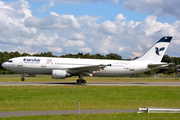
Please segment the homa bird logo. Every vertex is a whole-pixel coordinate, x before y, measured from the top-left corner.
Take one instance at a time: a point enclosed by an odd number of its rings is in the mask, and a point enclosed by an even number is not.
[[[165,47],[160,48],[156,47],[155,48],[155,53],[160,56],[159,52],[162,51],[164,51]]]

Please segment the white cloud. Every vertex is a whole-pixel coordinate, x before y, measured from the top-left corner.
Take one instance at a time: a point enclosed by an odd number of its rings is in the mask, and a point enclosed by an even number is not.
[[[88,48],[80,48],[80,52],[87,53],[91,53],[93,51],[91,49],[87,47]]]
[[[157,17],[155,16],[147,16],[147,18],[139,24],[137,26],[138,30],[139,28],[139,27],[144,31],[147,36],[153,35],[154,33],[165,27],[168,27],[170,25],[168,23],[164,23],[158,22],[156,21]]]
[[[135,57],[140,57],[143,53],[136,52],[132,52],[132,53],[134,56]]]
[[[175,40],[173,41],[176,45],[180,45],[180,40]]]
[[[180,11],[179,7],[180,5],[180,1],[178,0],[50,0],[53,1],[62,3],[77,4],[91,3],[104,2],[112,2],[116,4],[114,5],[122,4],[125,9],[132,10],[137,12],[146,13],[148,12],[151,16],[152,15],[163,17],[166,15],[170,15],[176,17],[178,19],[180,19],[180,14],[179,16]]]
[[[180,5],[180,1],[178,0],[124,0],[126,1],[122,0],[119,0],[119,3],[122,3],[125,9],[127,9],[139,12],[148,12],[153,15],[159,16],[163,17],[162,16],[168,15],[168,14],[173,16],[177,18],[178,19],[180,19],[180,14],[179,16],[180,11],[179,7]]]
[[[115,17],[115,21],[117,21],[126,20],[126,16],[125,18],[121,12],[120,14],[119,14]]]
[[[115,24],[109,20],[104,22],[101,24],[101,26],[102,30],[106,33],[114,34],[118,34],[116,33],[118,32]]]
[[[73,33],[73,35],[72,39],[79,40],[81,40],[85,38],[84,35],[83,35],[79,33]]]
[[[141,46],[139,44],[138,47],[137,47],[139,51],[142,51],[143,50]]]
[[[32,15],[30,10],[29,9],[29,5],[27,1],[21,0],[22,1],[14,2],[8,2],[8,3],[0,1],[0,15],[1,13],[0,20],[0,24],[2,25],[3,31],[2,28],[0,32],[4,38],[3,34],[4,35],[5,35],[13,33],[15,35],[20,35],[29,33],[34,32],[34,29],[30,28],[31,29],[26,29],[28,28],[24,27],[24,22],[27,17],[31,17]]]
[[[125,22],[126,18],[126,16],[125,18],[121,12],[120,14],[119,14],[116,16],[114,21],[107,20],[107,21],[102,22],[101,27],[101,28],[104,33],[113,34],[123,34],[124,32],[124,30],[127,25],[126,20]],[[135,23],[131,21],[131,23],[128,22],[128,27],[133,24]]]
[[[17,47],[16,47],[14,51],[17,51],[21,53],[27,52],[31,51],[31,47],[29,46],[19,46]]]
[[[120,0],[112,0],[117,4],[119,1]]]
[[[54,12],[50,12],[50,15],[43,18],[31,17],[30,17],[26,19],[25,24],[26,26],[31,27],[43,29],[56,29],[60,28],[62,29],[67,28],[71,28],[71,27],[75,28],[80,29],[81,27],[77,20],[74,16],[75,15],[68,15],[62,14],[64,15],[58,15],[58,14]]]
[[[125,49],[123,47],[119,47],[119,52],[123,51]]]
[[[71,40],[69,40],[65,42],[65,46],[68,47],[84,47],[85,45],[86,44],[82,41],[78,40],[77,41]]]
[[[53,1],[65,3],[74,4],[81,4],[93,2],[93,3],[98,2],[105,2],[112,1],[117,4],[119,0],[53,0]],[[36,0],[34,0],[34,1],[35,1]]]
[[[62,17],[63,18],[67,20],[71,20],[73,27],[77,28],[81,28],[81,27],[78,22],[76,18],[75,19],[74,15],[67,15],[63,14]]]
[[[55,1],[64,3],[75,4],[82,4],[88,2],[88,0],[52,0]]]
[[[53,11],[48,15],[43,18],[39,18],[32,15],[29,7],[28,2],[22,0],[18,2],[4,2],[0,1],[0,35],[1,33],[0,42],[2,51],[8,51],[17,50],[21,52],[26,52],[31,53],[52,51],[56,55],[72,53],[79,53],[79,52],[95,54],[104,54],[115,53],[119,54],[123,56],[123,58],[128,58],[133,55],[138,56],[140,55],[148,49],[158,40],[163,36],[173,36],[172,45],[170,45],[170,49],[168,49],[167,54],[179,55],[180,54],[176,51],[180,51],[179,45],[180,43],[180,21],[177,21],[171,24],[158,22],[157,20],[157,16],[151,15],[147,16],[144,20],[137,22],[132,20],[128,21],[125,16],[121,13],[116,16],[113,21],[108,20],[101,23],[97,23],[100,17],[94,17],[89,15],[79,16],[75,17],[74,15],[70,14],[63,14],[61,15]]]
[[[58,47],[45,47],[48,51],[58,53],[62,53],[63,52],[62,48]]]
[[[34,11],[37,11],[41,13],[42,13],[48,10],[52,7],[54,6],[54,1],[49,1],[49,4],[46,4],[41,7],[42,8],[38,8]]]
[[[96,22],[102,17],[98,16],[100,17],[94,17],[87,15],[83,16],[78,16],[77,19],[80,25],[85,25],[90,28],[93,29],[98,29],[100,25],[97,23]]]

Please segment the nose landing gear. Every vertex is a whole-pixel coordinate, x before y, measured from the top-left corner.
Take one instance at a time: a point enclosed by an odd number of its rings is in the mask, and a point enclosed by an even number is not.
[[[22,78],[21,77],[21,81],[24,81],[26,79]]]
[[[22,76],[21,81],[24,81],[25,80],[24,75],[23,73]]]

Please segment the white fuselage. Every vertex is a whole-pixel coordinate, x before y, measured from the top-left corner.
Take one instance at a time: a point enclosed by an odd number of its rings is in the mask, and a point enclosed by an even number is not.
[[[161,62],[162,59],[167,49],[172,38],[171,36],[164,36],[158,41],[144,54],[139,58],[135,60],[131,61],[117,60],[108,60],[90,59],[70,58],[66,58],[44,57],[21,57],[9,59],[8,61],[2,64],[3,67],[9,70],[20,73],[35,74],[52,74],[52,78],[55,79],[65,79],[66,77],[75,76],[75,75],[80,76],[76,83],[86,83],[86,82],[83,78],[84,75],[94,76],[111,77],[122,76],[134,74],[144,72],[155,69],[168,66],[170,64]],[[21,80],[24,81],[23,74]]]
[[[150,64],[153,62],[143,61],[134,61],[114,60],[110,60],[90,59],[70,58],[65,58],[45,57],[19,57],[17,58],[13,58],[3,64],[2,66],[7,69],[12,71],[20,73],[35,74],[52,74],[52,71],[55,70],[64,70],[68,72],[70,71],[71,73],[75,75],[78,74],[78,69],[72,70],[70,69],[77,68],[81,68],[80,70],[83,68],[81,67],[92,66],[101,64],[104,65],[108,65],[101,70],[97,71],[92,70],[92,72],[91,72],[93,76],[101,76],[105,77],[110,76],[121,76],[139,73],[144,72],[151,70],[152,69],[148,68],[148,64]]]

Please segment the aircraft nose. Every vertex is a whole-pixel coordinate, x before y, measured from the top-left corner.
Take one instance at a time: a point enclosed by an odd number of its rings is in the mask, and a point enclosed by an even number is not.
[[[6,64],[4,62],[2,65],[3,68],[6,68]]]
[[[3,62],[2,67],[4,67],[4,63]]]

